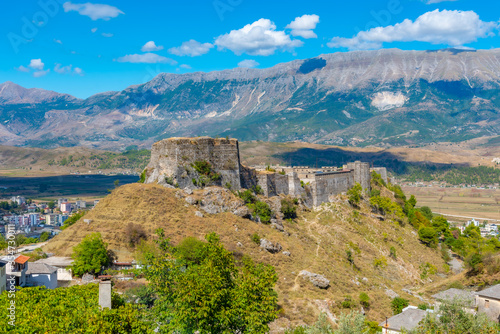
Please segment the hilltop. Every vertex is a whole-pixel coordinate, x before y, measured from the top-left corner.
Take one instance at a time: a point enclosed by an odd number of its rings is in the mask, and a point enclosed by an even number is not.
[[[338,313],[340,305],[348,294],[356,301],[360,292],[367,292],[373,304],[367,312],[369,318],[378,320],[390,314],[391,290],[417,304],[422,303],[419,296],[407,294],[432,281],[437,282],[443,279],[439,275],[420,276],[426,264],[432,265],[442,275],[445,271],[444,263],[437,251],[424,246],[419,242],[414,229],[407,224],[402,226],[387,217],[373,215],[367,202],[362,202],[360,210],[354,210],[344,196],[338,196],[335,201],[312,210],[302,207],[298,210],[298,218],[291,222],[282,220],[284,232],[266,225],[226,212],[208,214],[203,207],[220,208],[241,205],[241,200],[226,189],[215,187],[196,190],[190,195],[179,189],[172,189],[154,184],[127,184],[116,189],[76,223],[63,231],[44,247],[45,251],[64,256],[70,255],[72,248],[91,232],[99,232],[120,260],[132,260],[134,249],[129,246],[126,231],[128,223],[140,224],[146,231],[149,238],[153,238],[154,230],[161,226],[174,244],[188,236],[193,236],[200,239],[209,232],[215,232],[219,234],[224,245],[238,257],[247,254],[257,261],[271,264],[276,267],[279,278],[277,287],[283,312],[276,326],[287,326],[288,320],[312,323],[320,310]],[[298,274],[303,270],[324,275],[330,282],[330,287],[326,290],[318,288]],[[262,249],[251,238],[254,234],[282,247],[282,251],[290,251],[290,257],[280,252],[273,254]],[[278,213],[279,197],[265,199]],[[354,267],[346,259],[347,249],[353,250]],[[375,260],[385,258],[387,266],[374,266]],[[397,259],[390,258],[389,251],[392,246],[396,249]],[[202,206],[197,203],[203,200],[211,205]]]
[[[65,95],[41,90],[26,89],[9,82],[0,85],[0,144],[43,147],[76,146],[105,149],[122,149],[132,144],[150,145],[160,139],[175,136],[209,135],[232,136],[241,140],[288,141],[298,140],[311,143],[361,146],[376,145],[383,147],[426,144],[437,142],[457,142],[477,138],[495,136],[494,143],[498,143],[500,71],[497,65],[500,59],[500,50],[468,50],[406,51],[395,49],[384,49],[376,51],[341,52],[321,55],[312,59],[296,60],[265,69],[247,69],[243,68],[205,73],[200,72],[183,74],[162,73],[147,83],[131,86],[122,91],[101,93],[82,100]]]

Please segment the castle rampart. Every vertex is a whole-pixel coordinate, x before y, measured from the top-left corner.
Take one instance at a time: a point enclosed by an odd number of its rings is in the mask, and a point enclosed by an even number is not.
[[[371,178],[369,164],[358,161],[346,164],[342,170],[335,167],[312,168],[304,167],[282,167],[279,172],[242,166],[240,162],[238,142],[236,139],[224,139],[204,137],[194,138],[170,138],[155,143],[152,148],[151,160],[145,170],[146,175],[145,183],[156,183],[190,189],[202,187],[209,184],[229,187],[234,190],[238,190],[242,188],[251,189],[260,185],[265,196],[290,195],[296,197],[302,197],[310,205],[316,206],[329,201],[330,196],[347,192],[357,181],[366,190],[370,190],[370,182]],[[211,176],[200,175],[195,167],[198,162],[209,162]],[[383,178],[387,178],[386,168],[378,168],[378,172],[384,173]],[[307,190],[303,187],[307,183]]]

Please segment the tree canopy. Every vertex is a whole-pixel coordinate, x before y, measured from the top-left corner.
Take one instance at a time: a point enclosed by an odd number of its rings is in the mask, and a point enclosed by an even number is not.
[[[154,326],[143,319],[139,307],[124,303],[117,294],[112,293],[112,309],[101,309],[98,302],[98,284],[88,284],[50,290],[43,287],[21,288],[16,292],[16,301],[15,326],[8,325],[6,322],[8,318],[8,308],[12,300],[6,292],[0,295],[0,317],[2,321],[2,333],[50,333],[71,334],[96,333],[120,334],[124,333],[139,334],[153,333]]]
[[[107,244],[102,239],[100,233],[93,233],[86,236],[78,245],[74,247],[72,256],[74,260],[72,268],[73,272],[76,276],[80,276],[86,273],[96,274],[102,271],[103,267],[107,267],[111,261],[107,248]]]
[[[250,258],[244,257],[241,264],[237,264],[232,254],[224,248],[217,235],[213,233],[206,236],[206,242],[202,244],[191,239],[174,248],[164,236],[163,230],[159,230],[157,244],[161,252],[155,256],[151,254],[147,260],[149,264],[145,270],[145,275],[158,297],[152,310],[160,325],[160,333],[169,333],[175,330],[180,332],[223,333],[266,333],[269,329],[267,324],[277,317],[277,294],[273,288],[278,278],[272,266],[260,264],[255,265]],[[196,245],[196,252],[185,252],[186,245]]]

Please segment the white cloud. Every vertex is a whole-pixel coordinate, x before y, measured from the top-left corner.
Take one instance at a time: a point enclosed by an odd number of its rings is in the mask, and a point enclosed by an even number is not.
[[[370,49],[378,49],[382,47],[383,43],[421,41],[436,44],[445,44],[451,46],[460,46],[467,43],[473,42],[480,38],[491,36],[494,29],[499,28],[496,22],[483,22],[476,13],[472,11],[443,10],[443,11],[436,10],[426,13],[417,18],[414,22],[408,19],[400,23],[390,26],[373,28],[367,31],[361,31],[352,38],[348,38],[334,37],[327,45],[332,48],[345,47],[351,50]]]
[[[124,56],[117,59],[118,62],[139,63],[167,63],[172,65],[176,65],[177,63],[175,60],[155,54],[151,53],[146,53],[144,54],[133,54]]]
[[[61,64],[57,63],[54,68],[54,70],[56,73],[63,74],[71,74],[82,75],[83,77],[83,71],[81,68],[75,67],[74,70],[72,65],[62,66]]]
[[[173,47],[168,50],[169,53],[179,56],[190,56],[192,57],[204,55],[210,51],[210,49],[214,47],[211,43],[201,43],[195,40],[191,39],[191,40],[184,42],[178,47]]]
[[[77,67],[74,68],[74,73],[77,75],[83,76],[84,74],[83,70],[81,68]]]
[[[293,51],[294,48],[302,46],[303,42],[299,40],[293,40],[283,31],[277,31],[274,23],[268,19],[262,18],[251,24],[246,25],[242,28],[238,30],[233,30],[227,34],[222,35],[217,38],[215,42],[219,50],[229,49],[238,55],[245,53],[252,55],[268,56],[273,54],[277,51]]]
[[[109,38],[114,36],[114,34],[110,33],[102,33],[101,35],[104,37]]]
[[[284,28],[287,29],[291,29],[291,34],[294,36],[299,36],[307,39],[312,38],[317,38],[317,36],[313,31],[316,27],[319,22],[319,16],[314,14],[312,15],[304,15],[300,17],[294,18],[296,19]]]
[[[59,63],[55,65],[54,70],[57,73],[61,74],[65,74],[70,73],[72,69],[72,65],[63,66]]]
[[[44,66],[44,63],[40,60],[42,59],[32,59],[30,62],[29,67],[36,70],[43,70]]]
[[[257,66],[260,65],[257,61],[251,59],[247,59],[238,63],[238,67],[247,68],[252,68]]]
[[[180,68],[187,69],[192,69],[192,67],[190,65],[186,64],[182,64],[181,63]]]
[[[43,71],[45,70],[36,71],[33,73],[33,77],[37,78],[40,77],[44,76],[49,72],[51,71],[48,68],[47,70]]]
[[[146,52],[155,51],[159,51],[163,49],[165,47],[161,46],[156,46],[155,42],[153,41],[148,41],[141,49],[141,51]]]
[[[74,4],[70,2],[64,2],[63,7],[65,12],[73,11],[77,11],[81,15],[88,16],[94,21],[99,19],[108,20],[117,16],[124,13],[116,7],[104,4],[94,4],[90,3],[78,4]]]
[[[94,33],[99,29],[97,28],[92,28],[91,31],[93,33]]]
[[[30,70],[30,69],[22,65],[16,68],[15,69],[21,72],[29,72]]]
[[[54,42],[62,45],[63,44],[61,40],[55,39],[54,38]]]

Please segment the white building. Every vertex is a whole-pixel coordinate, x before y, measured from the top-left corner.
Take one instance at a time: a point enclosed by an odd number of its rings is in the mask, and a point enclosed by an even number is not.
[[[70,213],[72,209],[71,204],[72,203],[67,202],[63,202],[62,204],[61,202],[60,208],[61,212],[65,212]]]
[[[47,264],[41,263],[32,262],[28,264],[28,268],[26,272],[27,280],[27,286],[44,286],[49,289],[53,289],[57,288],[57,268]]]

